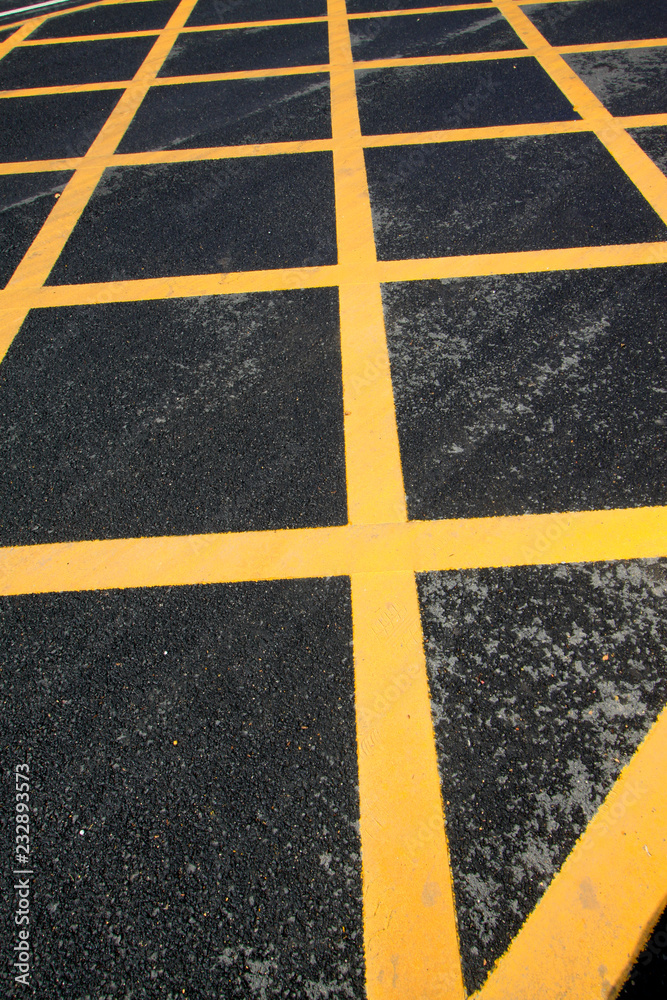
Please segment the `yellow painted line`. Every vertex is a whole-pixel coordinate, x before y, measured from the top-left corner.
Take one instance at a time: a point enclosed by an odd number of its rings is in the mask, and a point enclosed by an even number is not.
[[[340,317],[348,506],[349,518],[352,523],[404,521],[407,516],[380,289],[376,279],[364,284],[363,272],[374,268],[376,260],[371,212],[357,105],[350,37],[344,0],[329,0],[330,83],[338,257],[341,266],[360,276],[358,285],[343,284],[340,289]]]
[[[488,10],[494,7],[494,3],[470,3],[468,4],[435,6],[394,10],[388,11],[379,11],[368,13],[353,13],[347,15],[349,21],[364,19],[365,20],[370,18],[374,19],[390,17],[428,14],[432,13],[455,12],[467,10]]]
[[[131,80],[96,83],[64,85],[42,87],[22,88],[0,91],[0,99],[53,95],[106,90],[121,90],[131,86]],[[149,2],[149,0],[142,0],[142,2]]]
[[[18,316],[16,299],[22,297],[25,303],[24,317],[32,306],[30,294],[43,285],[99,181],[104,168],[96,159],[113,153],[171,48],[176,37],[173,31],[163,30],[109,117],[95,139],[8,283],[0,301],[5,306],[9,296],[12,322],[3,324],[3,336],[5,351],[20,328],[22,321]],[[168,28],[178,27],[186,21],[197,0],[181,0],[168,22]]]
[[[275,155],[293,154],[332,150],[333,144],[331,138],[325,139],[272,142],[234,146],[182,148],[121,154],[115,153],[105,157],[96,157],[94,163],[106,167],[142,165]],[[588,120],[569,121],[467,128],[416,133],[401,133],[382,135],[364,136],[361,141],[364,148],[370,148],[400,145],[416,145],[485,139],[573,133],[591,131],[600,126]],[[83,156],[63,159],[0,162],[0,175],[76,169],[82,164]],[[626,116],[615,120],[625,128],[667,126],[667,113]]]
[[[76,42],[97,41],[111,39],[120,39],[138,37],[156,36],[161,31],[166,34],[170,32],[174,35],[224,31],[242,29],[314,23],[326,23],[327,17],[312,17],[308,18],[293,18],[274,20],[251,21],[200,26],[184,26],[170,29],[164,28],[147,29],[124,32],[102,33],[29,40],[22,43],[22,47],[29,47],[49,45],[68,44]]]
[[[150,165],[161,163],[174,163],[224,159],[255,157],[325,151],[332,150],[332,139],[317,139],[241,145],[235,146],[166,150],[144,153],[115,154],[107,160],[106,166]]]
[[[159,29],[148,30],[93,34],[28,40],[22,43],[20,47],[24,49],[65,44],[130,38],[155,37],[159,34]]]
[[[657,166],[635,141],[612,117],[602,103],[574,72],[560,54],[545,39],[514,0],[498,0],[497,6],[519,37],[527,46],[545,70],[583,118],[597,119],[607,123],[593,129],[596,135],[663,221],[667,223],[667,178]]]
[[[320,267],[254,271],[153,278],[89,284],[44,286],[31,292],[31,307],[38,308],[163,299],[221,294],[242,294],[303,288],[333,286],[339,283],[342,271],[336,264]],[[19,306],[23,297],[20,292],[0,291],[0,309],[10,310]]]
[[[202,82],[214,82],[226,80],[254,79],[267,77],[290,76],[314,73],[324,73],[329,71],[329,64],[324,63],[298,67],[288,67],[233,71],[196,75],[190,75],[167,77],[161,77],[155,80],[153,86],[166,86]]]
[[[664,710],[624,771],[507,952],[476,996],[481,1000],[592,1000],[614,997],[632,966],[650,930],[667,902],[667,784],[663,778],[667,756],[667,710]]]
[[[628,41],[576,44],[561,46],[555,46],[555,51],[561,54],[584,52],[598,52],[645,48],[646,47],[659,47],[667,45],[667,38],[659,37],[660,38],[634,40]]]
[[[26,23],[2,42],[0,42],[0,59],[4,58],[11,50],[19,45],[27,35],[38,27],[46,18],[42,17],[34,18]],[[1,30],[7,26],[0,26]]]
[[[532,54],[527,49],[516,49],[518,50],[489,51],[474,53],[437,55],[413,57],[400,57],[370,60],[359,60],[354,62],[355,70],[362,69],[372,69],[437,65],[455,63],[469,63],[497,60],[504,60],[528,57]]]
[[[412,573],[378,573],[352,576],[352,605],[361,833],[366,987],[368,1000],[463,1000],[465,994],[460,965],[453,890],[445,831],[415,579]],[[429,831],[427,850],[418,842],[421,825]]]
[[[0,594],[33,593],[168,586],[398,572],[414,573],[488,567],[589,562],[667,556],[667,506],[593,511],[333,527],[70,542],[0,548]]]
[[[513,274],[559,270],[573,270],[667,262],[667,242],[662,242],[573,248],[479,255],[469,255],[411,260],[378,262],[377,270],[381,282],[416,280],[440,279],[498,274]]]
[[[81,163],[82,157],[75,157],[73,158],[42,160],[12,162],[4,163],[0,163],[0,175],[42,172],[66,170],[75,170]]]
[[[667,242],[564,249],[381,262],[363,268],[339,265],[168,277],[85,284],[46,286],[30,290],[31,307],[40,308],[221,294],[239,294],[304,287],[345,286],[360,287],[362,277],[367,283],[443,279],[451,278],[638,265],[667,262]],[[387,372],[383,362],[384,350],[375,355],[369,354],[366,361],[359,358],[355,364],[362,366],[356,391],[368,389],[368,383],[385,377]],[[0,309],[4,313],[19,308],[25,299],[23,291],[8,286],[0,295]],[[349,392],[353,394],[354,386],[349,385]],[[0,348],[0,358],[6,349]]]
[[[258,21],[249,21],[219,24],[195,26],[185,26],[179,33],[197,33],[215,31],[222,31],[242,29],[251,29],[265,27],[290,25],[294,24],[327,23],[327,16],[312,16],[310,17],[300,17],[276,19],[270,19]]]

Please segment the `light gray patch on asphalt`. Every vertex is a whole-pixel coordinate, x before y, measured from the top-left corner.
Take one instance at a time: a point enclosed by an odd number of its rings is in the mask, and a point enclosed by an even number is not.
[[[614,115],[650,114],[667,112],[667,50],[662,46],[632,49],[570,54],[564,56],[565,61]]]
[[[667,559],[610,563],[504,568],[423,574],[418,578],[434,722],[455,889],[465,978],[469,991],[477,990],[523,924],[667,701]]]

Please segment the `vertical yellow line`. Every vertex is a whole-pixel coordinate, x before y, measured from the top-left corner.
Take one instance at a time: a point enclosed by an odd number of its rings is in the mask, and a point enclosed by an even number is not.
[[[364,926],[368,1000],[461,1000],[465,995],[460,964],[455,909],[431,716],[415,579],[411,572],[357,574],[352,577],[352,605],[354,634],[356,702],[361,813],[360,820],[363,867]]]
[[[594,119],[593,131],[663,221],[667,224],[667,178],[651,159],[613,117],[603,104],[574,72],[563,58],[547,41],[514,0],[498,0],[496,5],[532,54],[584,119]]]
[[[349,521],[356,524],[406,521],[406,509],[381,298],[379,285],[371,272],[376,260],[371,213],[358,113],[350,38],[344,0],[329,0],[329,37],[331,72],[331,105],[338,249],[339,263],[346,269],[348,280],[340,286],[341,332]]]
[[[352,576],[352,600],[363,879],[364,935],[368,1000],[460,1000],[464,996],[453,894],[414,574],[407,572]],[[354,524],[405,523],[407,515],[380,288],[374,273],[376,254],[359,119],[350,37],[344,0],[329,0],[331,95],[338,253],[344,277],[340,287],[341,333],[349,521]]]
[[[4,299],[11,297],[15,301],[17,291],[25,294],[25,308],[19,311],[14,307],[3,312],[0,336],[0,361],[4,356],[31,306],[30,293],[43,285],[93,192],[105,168],[99,158],[112,154],[177,38],[174,30],[183,26],[197,0],[181,0],[165,28],[161,31],[155,43],[86,154],[7,285],[4,293],[0,293],[0,310]]]

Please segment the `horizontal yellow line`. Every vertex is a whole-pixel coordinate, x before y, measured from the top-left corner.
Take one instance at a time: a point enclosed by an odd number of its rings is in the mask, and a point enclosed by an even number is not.
[[[58,85],[42,87],[31,87],[0,91],[0,99],[29,97],[109,90],[124,90],[132,84],[131,80],[118,81],[84,84]]]
[[[355,526],[75,542],[0,548],[0,594],[13,594],[301,578],[402,571],[419,572],[485,567],[583,562],[666,556],[667,552],[667,506],[596,511]]]
[[[86,162],[102,162],[108,167],[237,158],[334,150],[334,139],[321,139],[215,147],[184,148],[112,155],[102,158],[87,157]],[[500,138],[577,133],[593,131],[604,126],[605,122],[587,119],[569,121],[493,126],[444,130],[416,133],[399,133],[361,137],[362,145],[367,148]],[[72,158],[0,162],[0,175],[54,171],[75,169],[82,163],[83,157]],[[667,125],[667,113],[618,117],[614,121],[625,129]]]
[[[570,53],[587,52],[595,52],[612,51],[630,49],[637,49],[647,47],[658,47],[667,45],[667,38],[659,37],[660,38],[623,41],[594,43],[578,44],[554,47],[555,51],[562,55]]]
[[[667,242],[597,247],[584,247],[512,253],[445,257],[419,260],[387,261],[356,268],[342,265],[180,276],[72,285],[44,286],[30,290],[30,308],[39,308],[223,294],[233,294],[365,283],[447,279],[451,278],[637,265],[667,262]],[[25,305],[26,291],[9,287],[0,293],[0,310],[12,310]]]
[[[489,139],[578,133],[593,131],[608,125],[608,120],[582,119],[576,119],[565,121],[464,128],[417,133],[399,133],[384,135],[365,136],[362,141],[365,148],[403,145],[413,145]],[[659,126],[667,124],[667,113],[659,114],[627,116],[613,120],[624,128],[648,126]]]
[[[420,8],[414,8],[386,11],[381,11],[347,14],[348,21],[373,18],[374,19],[410,15],[419,15],[432,13],[453,12],[478,9],[482,10],[492,8],[494,3],[474,3],[455,5],[432,6]]]
[[[423,66],[457,63],[515,59],[531,56],[531,52],[527,49],[516,49],[518,50],[489,51],[474,53],[450,54],[410,57],[401,57],[370,60],[354,60],[354,70],[365,69],[374,69]]]
[[[582,247],[509,253],[444,257],[427,259],[378,262],[377,269],[381,282],[438,279],[561,270],[572,270],[657,263],[667,263],[667,242],[604,246],[600,247]]]
[[[30,292],[32,308],[162,299],[221,294],[243,294],[254,292],[333,286],[339,284],[343,271],[337,264],[329,266],[167,277],[120,281],[105,283],[38,287]],[[8,288],[0,294],[0,309],[15,308],[25,296]]]
[[[95,41],[138,37],[155,36],[159,34],[170,35],[189,34],[239,29],[314,23],[327,23],[327,17],[294,18],[273,20],[252,21],[177,28],[149,29],[124,32],[103,33],[68,36],[60,36],[56,38],[29,39],[21,43],[21,47],[31,47],[49,45],[68,44],[76,42]]]
[[[94,34],[71,36],[64,36],[56,38],[28,39],[15,47],[19,48],[29,48],[82,42],[97,41],[132,38],[151,37],[155,38],[160,33],[160,29],[148,30]]]
[[[332,149],[332,139],[309,140],[267,143],[248,145],[167,150],[143,153],[116,154],[109,158],[109,166],[151,165],[159,163],[170,163],[248,157],[257,157],[274,155],[324,151]]]

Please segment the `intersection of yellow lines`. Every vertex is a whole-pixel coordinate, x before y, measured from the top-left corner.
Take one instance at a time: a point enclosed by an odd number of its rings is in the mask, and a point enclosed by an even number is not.
[[[348,21],[365,15],[347,15],[344,0],[329,0],[327,18],[288,19],[281,23],[327,22],[330,57],[328,65],[155,79],[180,32],[238,29],[239,24],[184,28],[197,0],[181,0],[163,30],[80,36],[76,39],[155,36],[154,45],[131,81],[0,92],[0,98],[101,89],[124,89],[123,95],[84,157],[0,165],[2,174],[71,168],[73,176],[0,297],[2,358],[31,308],[326,286],[339,287],[349,524],[343,527],[64,543],[0,548],[0,592],[5,594],[347,575],[352,585],[367,991],[370,1000],[459,1000],[465,996],[457,935],[456,918],[414,573],[433,570],[667,556],[667,507],[423,522],[408,522],[380,290],[382,282],[667,262],[667,242],[377,262],[363,151],[368,146],[593,131],[661,218],[667,223],[667,179],[626,131],[630,127],[667,124],[667,114],[615,119],[568,66],[562,53],[667,44],[667,39],[555,47],[548,44],[515,0],[388,12],[372,16],[426,13],[433,10],[499,9],[527,48],[515,51],[353,63]],[[339,264],[329,266],[49,287],[43,285],[107,166],[323,150],[333,150]],[[613,996],[664,903],[667,889],[667,788],[661,774],[667,754],[667,713],[663,712],[532,914],[476,996],[485,1000],[582,1000]],[[356,68],[533,56],[580,113],[581,121],[365,137],[361,136],[354,78]],[[332,138],[327,140],[119,155],[114,152],[150,86],[322,71],[330,73]],[[59,44],[63,39],[25,40],[49,15],[31,18],[0,45],[0,59],[13,48]],[[379,697],[389,706],[379,721],[368,722]],[[137,1],[102,0],[78,9]]]

